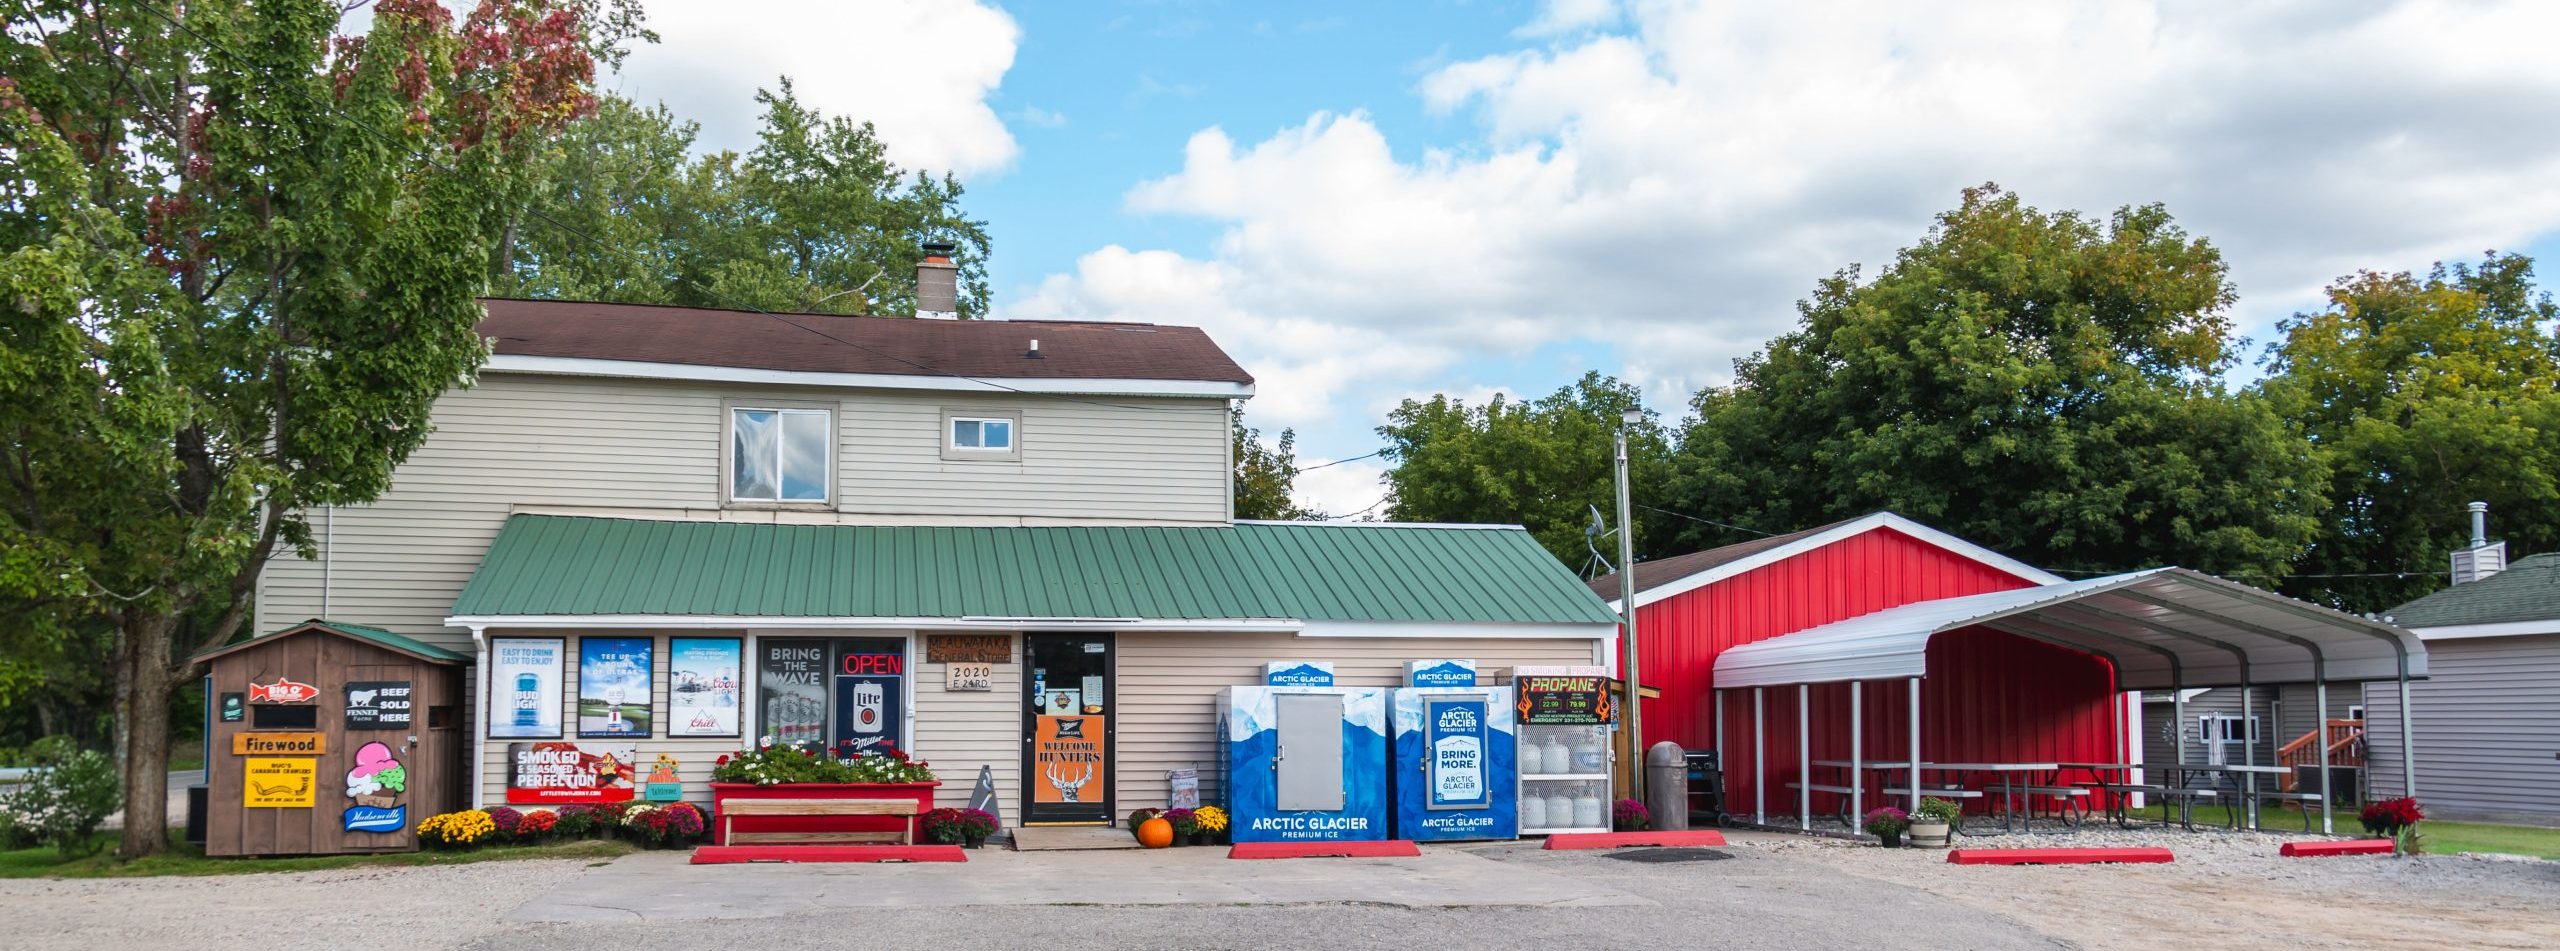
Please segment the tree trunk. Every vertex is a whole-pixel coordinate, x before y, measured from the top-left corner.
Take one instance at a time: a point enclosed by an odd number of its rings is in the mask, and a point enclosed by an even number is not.
[[[124,819],[118,854],[129,859],[160,853],[167,845],[167,777],[170,681],[168,657],[174,617],[164,613],[138,611],[125,617],[119,681],[123,685],[125,706],[122,766]]]

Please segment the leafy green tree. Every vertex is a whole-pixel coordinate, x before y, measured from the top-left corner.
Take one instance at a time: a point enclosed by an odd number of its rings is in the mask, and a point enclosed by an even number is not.
[[[2331,286],[2326,309],[2297,315],[2281,324],[2259,389],[2324,451],[2334,508],[2298,564],[2305,575],[2288,587],[2298,596],[2361,611],[2380,611],[2444,585],[2450,552],[2468,546],[2468,501],[2489,502],[2496,531],[2517,555],[2560,547],[2560,342],[2560,305],[2532,288],[2533,262],[2524,256],[2490,254],[2476,266],[2439,264],[2423,279],[2407,273],[2358,273]]]
[[[699,127],[666,111],[609,97],[593,116],[575,124],[544,152],[536,201],[509,232],[497,285],[510,296],[573,298],[794,312],[912,314],[915,276],[925,242],[955,243],[963,316],[983,316],[988,300],[985,265],[990,245],[984,222],[967,218],[959,206],[964,190],[956,178],[907,173],[889,161],[870,124],[826,116],[800,102],[787,78],[773,91],[758,92],[764,120],[758,146],[743,155],[726,151],[688,158]]]
[[[1607,522],[1615,522],[1615,437],[1624,409],[1643,407],[1637,388],[1594,372],[1538,400],[1517,403],[1500,394],[1479,407],[1439,394],[1428,401],[1404,400],[1377,431],[1388,441],[1383,456],[1396,465],[1388,475],[1392,521],[1509,523],[1527,527],[1540,543],[1568,565],[1587,565],[1592,549],[1585,535],[1596,508]],[[1656,499],[1669,472],[1669,436],[1649,409],[1629,440],[1633,499]],[[1666,517],[1647,509],[1638,509],[1635,542],[1639,560],[1672,553]],[[1614,561],[1614,541],[1599,545],[1602,554]]]
[[[469,378],[487,353],[475,331],[490,261],[510,213],[530,198],[525,170],[537,142],[589,108],[594,59],[583,4],[486,0],[459,19],[434,0],[381,0],[364,38],[333,38],[341,10],[330,0],[211,0],[181,5],[29,0],[0,39],[0,318],[0,552],[0,598],[62,631],[94,618],[111,624],[124,791],[123,855],[162,850],[170,694],[197,652],[239,631],[262,566],[280,552],[309,551],[308,508],[371,500],[428,433],[432,401]]]
[[[1233,415],[1232,430],[1234,470],[1233,495],[1234,518],[1241,520],[1299,520],[1319,517],[1317,513],[1298,507],[1292,498],[1297,471],[1293,430],[1283,429],[1274,447],[1263,444],[1258,430],[1245,425],[1239,408]]]
[[[2281,577],[2317,528],[2325,480],[2314,452],[2257,395],[2226,393],[2221,377],[2233,361],[2227,309],[2233,298],[2219,251],[2182,231],[2159,205],[2122,209],[2105,222],[2037,211],[1994,185],[1966,191],[1961,205],[1869,282],[1853,267],[1826,279],[1800,306],[1800,326],[1738,364],[1735,386],[1703,392],[1693,402],[1670,494],[1682,511],[1764,531],[1788,531],[1877,510],[1894,510],[2036,563],[2068,569],[2111,571],[2172,562],[2267,583]],[[1687,521],[1682,550],[1738,540],[1741,534]]]

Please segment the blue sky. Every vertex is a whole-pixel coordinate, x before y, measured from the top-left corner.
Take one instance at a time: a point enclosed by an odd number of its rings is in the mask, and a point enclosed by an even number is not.
[[[1969,185],[1996,180],[2040,207],[2095,212],[2156,200],[2223,249],[2242,296],[2236,322],[2261,342],[2281,315],[2317,304],[2320,286],[2357,268],[2413,269],[2495,247],[2560,261],[2560,64],[2538,39],[2560,34],[2560,4],[2042,2],[1929,7],[1886,1],[1810,8],[1663,0],[1626,8],[1607,0],[1272,4],[1155,2],[1016,4],[768,1],[746,19],[724,4],[662,0],[648,9],[665,42],[636,54],[616,85],[702,121],[706,146],[749,145],[752,88],[787,72],[817,108],[872,120],[902,164],[955,171],[969,187],[968,208],[992,223],[997,316],[1149,320],[1205,326],[1262,381],[1247,417],[1267,431],[1295,427],[1303,463],[1368,453],[1384,411],[1404,396],[1542,394],[1593,368],[1637,382],[1666,415],[1793,319],[1792,302],[1835,268],[1888,261]],[[1340,513],[1375,501],[1381,469],[1371,460],[1312,473],[1301,500]]]

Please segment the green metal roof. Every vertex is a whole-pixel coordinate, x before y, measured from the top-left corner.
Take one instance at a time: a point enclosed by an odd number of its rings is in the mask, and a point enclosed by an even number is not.
[[[426,643],[377,627],[319,619],[311,619],[274,632],[200,652],[194,659],[203,660],[283,637],[313,630],[322,630],[373,643],[382,647],[432,661],[452,663],[466,663],[471,659],[465,655]]]
[[[2483,579],[2449,587],[2384,612],[2396,624],[2404,628],[2435,627],[2560,619],[2560,554],[2540,554],[2518,560],[2503,571]]]
[[[974,527],[763,524],[519,515],[511,517],[453,607],[456,616],[549,615],[668,615],[733,617],[1271,619],[1419,622],[1615,623],[1614,613],[1524,530],[1514,527],[1434,527],[1391,524],[1251,523],[1213,527]]]

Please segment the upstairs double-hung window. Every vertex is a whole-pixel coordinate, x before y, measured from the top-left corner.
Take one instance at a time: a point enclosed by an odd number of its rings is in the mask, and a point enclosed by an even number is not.
[[[823,503],[829,502],[830,478],[831,412],[819,409],[733,407],[730,412],[729,500],[734,502]]]

